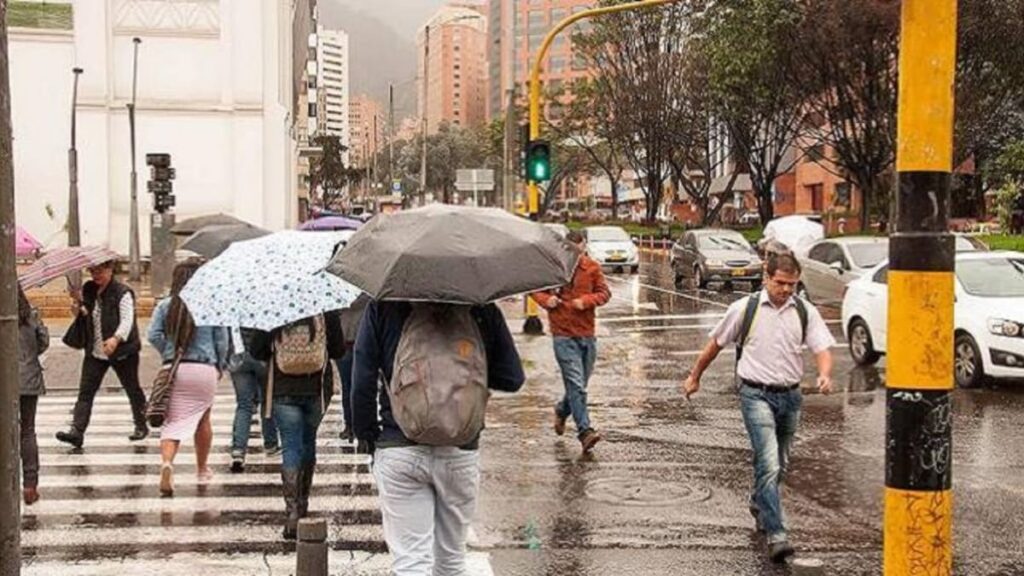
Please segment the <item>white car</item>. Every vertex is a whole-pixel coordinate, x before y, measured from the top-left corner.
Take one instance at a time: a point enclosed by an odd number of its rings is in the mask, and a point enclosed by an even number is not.
[[[1024,252],[957,252],[954,315],[955,341],[955,380],[959,387],[977,387],[987,378],[1024,378]],[[842,305],[842,322],[853,360],[859,365],[873,365],[886,350],[888,301],[887,279],[888,265],[883,263],[849,285]]]
[[[628,269],[632,273],[637,273],[639,269],[639,253],[631,238],[623,228],[614,226],[593,226],[582,229],[586,239],[588,255],[605,268]]]

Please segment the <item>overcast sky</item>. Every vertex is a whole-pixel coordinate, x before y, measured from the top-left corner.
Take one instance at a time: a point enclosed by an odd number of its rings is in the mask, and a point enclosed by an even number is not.
[[[334,3],[361,11],[378,19],[392,27],[399,34],[403,37],[413,40],[419,27],[423,25],[436,10],[445,3],[445,0],[318,0],[323,3]]]

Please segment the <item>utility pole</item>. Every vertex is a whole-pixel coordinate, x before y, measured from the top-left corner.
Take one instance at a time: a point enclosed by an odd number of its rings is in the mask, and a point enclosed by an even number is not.
[[[430,38],[430,26],[428,23],[425,27],[424,60],[423,71],[422,77],[423,83],[422,130],[422,147],[421,168],[420,175],[421,179],[420,186],[420,191],[422,202],[426,203],[427,177],[427,154],[428,150],[427,143],[428,126],[429,70]]]
[[[376,185],[379,181],[378,165],[377,161],[378,151],[378,139],[379,135],[378,128],[378,115],[375,110],[373,118],[372,158],[372,177],[374,181],[374,191],[373,195],[377,196],[379,192],[376,189]]]
[[[898,138],[896,163],[898,178],[893,230],[890,236],[887,397],[884,526],[884,575],[953,574],[952,433],[951,393],[954,373],[954,237],[947,231],[953,158],[954,98],[957,34],[957,0],[903,0],[902,7],[899,65]]]
[[[515,90],[511,88],[507,90],[508,99],[505,113],[504,130],[504,170],[502,187],[503,193],[503,206],[506,211],[514,212],[514,196],[515,180],[513,142],[516,124],[515,105]]]
[[[83,68],[75,67],[73,71],[73,92],[71,106],[71,138],[68,156],[69,178],[69,206],[67,226],[68,240],[68,247],[81,246],[78,182],[78,160],[76,144],[76,124],[77,96],[79,76],[83,73]],[[77,272],[69,275],[69,286],[74,294],[81,288],[81,274]]]
[[[20,503],[19,486],[20,470],[18,357],[17,284],[15,257],[15,214],[10,85],[7,32],[7,0],[0,0],[0,349],[5,351],[0,357],[0,576],[19,576],[21,563],[20,540]]]
[[[133,40],[133,50],[132,101],[128,106],[130,133],[131,172],[130,195],[130,278],[134,282],[138,282],[141,278],[141,262],[137,188],[136,155],[135,120],[136,100],[138,49],[142,40],[136,36]]]
[[[541,91],[541,75],[547,54],[556,36],[575,22],[593,17],[639,9],[658,7],[680,1],[678,0],[639,0],[635,2],[585,10],[569,16],[556,25],[546,36],[535,58],[530,75],[529,110],[529,138],[531,142],[540,139]],[[530,298],[526,298],[526,319],[524,325],[524,333],[534,335],[543,334],[543,326],[539,318],[537,304]],[[527,209],[530,219],[537,220],[539,216],[539,194],[538,181],[528,177],[528,188]]]
[[[394,85],[389,83],[389,111],[388,144],[389,148],[388,155],[388,181],[387,185],[390,189],[394,180],[394,140],[395,136],[394,121]]]

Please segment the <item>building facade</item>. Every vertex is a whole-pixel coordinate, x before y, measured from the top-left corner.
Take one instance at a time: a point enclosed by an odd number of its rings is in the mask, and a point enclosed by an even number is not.
[[[429,133],[435,133],[443,122],[455,126],[481,126],[486,122],[487,104],[487,21],[480,4],[460,2],[444,6],[418,31],[417,42],[419,56],[418,111],[421,118],[426,115]],[[424,77],[427,82],[425,93],[423,83]]]
[[[352,97],[349,109],[350,145],[350,165],[357,168],[372,167],[372,159],[378,154],[383,143],[387,119],[380,104],[365,94]]]
[[[344,146],[350,146],[349,105],[350,101],[349,86],[349,45],[348,36],[344,31],[338,30],[326,29],[321,26],[318,30],[317,62],[318,66],[319,95],[321,114],[319,121],[319,127],[322,133],[340,137]]]
[[[139,37],[136,128],[141,250],[149,254],[152,198],[146,191],[145,153],[170,153],[177,172],[175,187],[178,219],[221,211],[270,229],[288,228],[297,223],[299,208],[295,170],[298,147],[296,132],[303,69],[295,65],[308,57],[304,30],[311,30],[316,0],[255,3],[248,0],[72,0],[69,26],[59,29],[9,29],[17,218],[19,223],[51,247],[64,245],[68,203],[67,153],[71,131],[72,67],[81,67],[76,112],[81,234],[83,244],[101,244],[126,255],[129,243],[131,154],[127,107],[132,95],[133,38]]]

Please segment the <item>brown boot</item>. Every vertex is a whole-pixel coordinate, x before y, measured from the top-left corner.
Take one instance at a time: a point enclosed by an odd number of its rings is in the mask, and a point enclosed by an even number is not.
[[[599,432],[598,432],[593,429],[589,429],[584,432],[579,437],[582,447],[584,453],[589,453],[593,448],[602,438]]]
[[[556,407],[554,410],[554,417],[553,426],[555,433],[559,436],[563,436],[565,432],[566,428],[566,424],[567,418],[560,415]]]
[[[40,498],[37,488],[33,487],[27,487],[23,489],[23,499],[26,505],[30,506],[36,503]]]
[[[286,507],[286,518],[283,530],[283,537],[287,540],[295,540],[297,536],[297,526],[299,519],[298,503],[300,479],[301,474],[299,469],[286,469],[282,468],[281,471],[283,494]]]
[[[299,490],[298,494],[297,507],[299,518],[306,518],[308,514],[309,502],[309,498],[315,470],[315,462],[304,465],[300,472]]]

